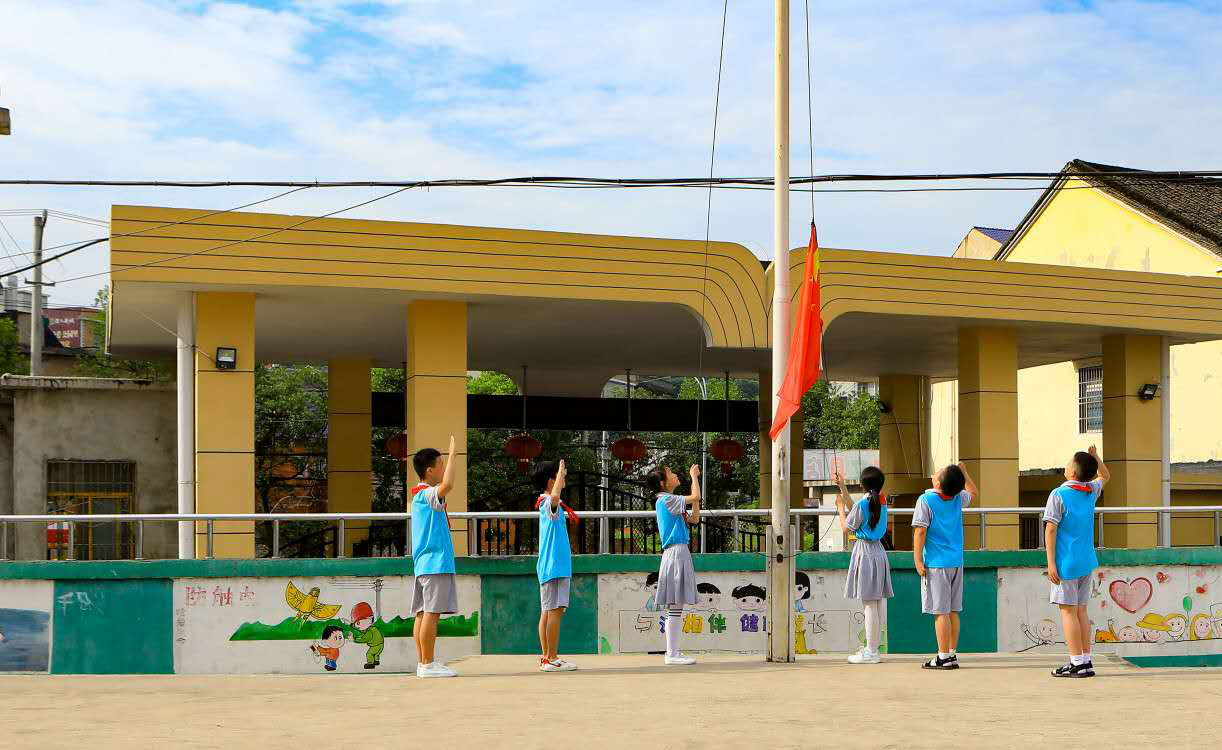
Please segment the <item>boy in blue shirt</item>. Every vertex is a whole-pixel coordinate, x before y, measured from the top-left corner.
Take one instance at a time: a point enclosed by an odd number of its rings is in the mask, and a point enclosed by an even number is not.
[[[914,563],[921,580],[922,611],[935,616],[935,629],[938,645],[938,655],[921,665],[924,669],[958,669],[957,646],[960,630],[959,613],[962,609],[964,578],[962,509],[970,504],[979,491],[961,462],[941,469],[933,478],[933,487],[918,498],[912,520],[914,531]]]
[[[568,605],[572,572],[571,553],[567,525],[569,520],[576,520],[576,514],[560,501],[566,475],[565,461],[558,462],[546,461],[539,464],[534,475],[535,486],[541,493],[535,505],[540,514],[539,521],[540,532],[537,567],[540,590],[541,613],[538,629],[542,652],[539,669],[544,672],[574,671],[578,666],[558,657],[558,645],[561,622]]]
[[[1067,481],[1050,493],[1044,513],[1047,574],[1051,584],[1050,602],[1059,606],[1070,662],[1051,673],[1057,677],[1082,678],[1095,676],[1090,652],[1092,633],[1087,607],[1091,591],[1091,574],[1098,565],[1094,542],[1095,505],[1111,474],[1098,455],[1096,447],[1092,445],[1087,453],[1077,452],[1065,469],[1064,475]]]
[[[412,544],[414,588],[410,610],[414,616],[413,634],[418,656],[417,676],[423,678],[453,677],[458,674],[443,663],[434,661],[437,625],[441,615],[457,613],[458,609],[455,576],[454,551],[444,499],[453,487],[455,441],[451,435],[447,456],[443,459],[436,449],[424,448],[413,455],[413,467],[421,481],[411,490]]]

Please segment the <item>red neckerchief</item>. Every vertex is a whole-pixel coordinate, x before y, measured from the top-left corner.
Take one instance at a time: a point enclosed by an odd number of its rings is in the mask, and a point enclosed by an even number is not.
[[[563,510],[569,521],[575,524],[579,522],[579,518],[575,511],[561,501],[559,501],[559,505]],[[550,495],[542,494],[538,499],[535,505],[535,510],[539,509],[545,500],[550,499]]]
[[[1068,483],[1067,485],[1069,488],[1083,492],[1092,492],[1094,488],[1089,485],[1077,483]]]
[[[411,494],[413,498],[420,492],[430,487],[427,483],[422,482],[413,487],[411,491]],[[450,524],[450,520],[448,516],[448,509],[444,509],[443,512],[445,514],[447,527],[452,533],[453,530]],[[443,500],[443,507],[444,505],[444,497]]]
[[[934,490],[942,500],[947,501],[951,500],[955,496],[943,494],[940,490]]]

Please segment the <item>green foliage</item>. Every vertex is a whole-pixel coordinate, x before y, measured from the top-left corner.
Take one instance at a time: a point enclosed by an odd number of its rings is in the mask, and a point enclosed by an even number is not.
[[[866,392],[849,397],[837,395],[829,381],[821,380],[803,397],[802,405],[804,440],[804,447],[842,450],[859,449],[877,449],[879,445],[879,400]]]
[[[87,377],[112,378],[129,378],[162,382],[170,382],[175,379],[172,363],[168,362],[123,359],[114,357],[106,353],[110,347],[107,337],[107,316],[109,297],[109,287],[104,287],[95,295],[95,305],[101,308],[101,312],[93,318],[86,320],[86,325],[93,329],[96,340],[106,343],[97,349],[83,351],[78,357],[74,369],[77,375]]]
[[[386,442],[401,431],[397,428],[374,427],[371,436],[373,484],[372,511],[377,512],[401,512],[405,510],[404,503],[405,485],[409,485],[415,478],[407,475],[411,470],[409,465],[393,456],[386,450]],[[405,374],[402,368],[374,368],[371,372],[371,387],[373,391],[403,393],[405,385]]]
[[[19,333],[15,322],[8,318],[0,318],[0,374],[24,375],[29,373],[29,359],[21,355]]]

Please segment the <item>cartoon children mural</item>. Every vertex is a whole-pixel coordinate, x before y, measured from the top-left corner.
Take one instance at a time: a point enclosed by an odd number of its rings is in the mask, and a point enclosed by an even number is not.
[[[655,598],[658,586],[658,576],[657,572],[651,572],[646,576],[645,587],[650,593],[643,607],[647,611],[656,611]]]
[[[1021,626],[1022,631],[1032,645],[1020,650],[1025,651],[1042,646],[1054,645],[1063,641],[1057,641],[1058,630],[1057,625],[1050,619],[1044,618],[1033,628],[1024,622]],[[1107,631],[1096,631],[1096,640],[1100,633]]]
[[[795,612],[807,612],[803,601],[811,598],[811,586],[809,577],[807,573],[800,571],[796,571],[794,591],[795,607]]]
[[[1166,622],[1166,618],[1153,612],[1148,612],[1135,626],[1140,630],[1141,640],[1147,643],[1159,643],[1169,633],[1170,629]]]
[[[721,593],[718,587],[711,583],[706,582],[702,582],[697,585],[697,600],[694,609],[698,611],[714,611],[720,608]]]
[[[1168,638],[1172,641],[1183,641],[1187,637],[1188,631],[1188,620],[1186,616],[1182,614],[1176,613],[1168,615],[1164,620],[1164,623],[1167,627],[1167,632]]]
[[[1212,617],[1203,613],[1194,616],[1191,621],[1190,628],[1190,640],[1209,640],[1214,639],[1214,631]]]
[[[316,661],[323,660],[325,671],[336,671],[339,653],[345,642],[343,630],[339,626],[329,625],[324,627],[319,641],[310,645],[310,650],[314,653]]]
[[[766,590],[754,584],[747,583],[733,589],[731,596],[735,601],[737,609],[741,611],[753,611],[757,612],[766,610]]]
[[[383,633],[374,625],[375,619],[372,607],[366,602],[360,602],[351,609],[351,625],[353,630],[346,635],[354,642],[367,645],[366,661],[363,669],[375,669],[380,663],[380,658],[385,645]]]

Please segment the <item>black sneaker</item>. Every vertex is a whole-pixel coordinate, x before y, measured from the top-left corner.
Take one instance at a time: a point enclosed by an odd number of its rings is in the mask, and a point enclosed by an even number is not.
[[[945,659],[936,656],[921,665],[923,669],[951,670],[960,668],[956,660],[952,656]]]
[[[1056,677],[1075,678],[1082,678],[1093,677],[1094,673],[1090,668],[1089,663],[1075,665],[1070,662],[1055,670],[1051,674]]]
[[[1088,660],[1083,666],[1086,672],[1090,672],[1088,676],[1095,676],[1095,673],[1093,669],[1093,662]]]

